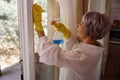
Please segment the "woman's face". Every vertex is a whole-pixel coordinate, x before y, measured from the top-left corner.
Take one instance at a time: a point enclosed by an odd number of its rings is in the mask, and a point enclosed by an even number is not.
[[[82,22],[81,23],[77,25],[77,37],[81,40],[86,37],[86,33],[85,28]]]

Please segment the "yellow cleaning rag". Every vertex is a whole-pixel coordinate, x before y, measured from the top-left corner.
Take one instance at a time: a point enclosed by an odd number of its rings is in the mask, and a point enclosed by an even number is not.
[[[53,20],[54,21],[50,21],[52,22],[49,24],[54,25],[54,30],[59,30],[61,33],[62,31],[62,33],[64,37],[65,38],[69,38],[71,36],[71,32],[69,31],[63,23],[57,23],[57,22]]]
[[[33,3],[32,9],[33,19],[33,23],[34,23],[36,27],[35,28],[36,31],[43,31],[42,22],[42,12],[44,12],[44,11],[41,6],[36,3],[34,5]]]

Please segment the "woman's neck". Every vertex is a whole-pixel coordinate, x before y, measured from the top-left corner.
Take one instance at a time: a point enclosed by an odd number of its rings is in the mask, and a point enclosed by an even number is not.
[[[96,43],[99,43],[95,40],[90,38],[91,37],[87,37],[81,40],[83,41],[81,42],[85,43],[98,46],[98,44]]]

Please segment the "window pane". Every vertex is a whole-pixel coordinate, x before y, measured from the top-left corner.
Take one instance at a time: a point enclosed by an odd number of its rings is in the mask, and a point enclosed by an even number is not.
[[[19,62],[20,57],[19,44],[19,39],[18,24],[18,19],[17,4],[17,0],[0,0],[0,64],[2,69],[3,69],[16,63]]]
[[[38,4],[46,11],[42,13],[42,25],[45,33],[47,36],[47,0],[33,0],[33,2]],[[36,31],[33,33],[35,34],[34,37],[35,48],[35,52],[37,52],[37,49],[38,39]]]

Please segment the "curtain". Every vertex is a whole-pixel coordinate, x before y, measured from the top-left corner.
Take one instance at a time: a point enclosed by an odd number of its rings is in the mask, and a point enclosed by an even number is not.
[[[56,17],[60,17],[60,12],[59,5],[57,1],[58,0],[47,0],[48,4],[48,11],[47,9],[48,13],[47,17],[48,23],[48,28],[47,26],[48,31],[48,35],[47,33],[48,38],[53,39],[54,33],[55,32],[53,28],[54,27],[51,27],[50,23],[51,19],[55,18]]]
[[[75,28],[76,26],[80,21],[83,14],[83,0],[59,0],[60,7],[60,11],[61,21],[70,29],[74,36],[76,33],[76,29]]]
[[[87,10],[88,6],[87,5],[88,0],[48,0],[48,26],[47,30],[48,28],[48,32],[47,36],[51,39],[53,39],[54,33],[54,31],[52,27],[50,27],[49,22],[52,18],[56,17],[60,17],[61,21],[62,22],[71,30],[72,34],[76,37],[76,27],[79,22],[80,22],[83,15]],[[66,76],[67,70],[63,68],[60,68],[60,71],[59,80],[65,80],[66,78]],[[64,44],[63,47],[65,50],[69,50],[67,48],[67,44]],[[57,75],[53,75],[55,76],[55,79],[53,80],[58,80],[58,76]],[[56,71],[56,68],[54,68],[54,71]],[[59,1],[58,3],[56,2]]]
[[[60,9],[60,14],[61,22],[65,24],[66,26],[67,27],[68,27],[73,35],[74,36],[76,37],[76,27],[78,23],[80,23],[82,17],[84,13],[87,9],[87,5],[83,5],[85,4],[84,1],[88,2],[86,1],[88,0],[57,0],[59,1]],[[60,73],[59,80],[66,80],[66,78],[68,70],[64,68],[60,68]],[[67,49],[67,44],[65,43],[64,42],[63,49],[68,50],[70,49]]]
[[[97,78],[97,80],[101,80],[100,79],[101,74],[104,74],[104,69],[106,61],[106,57],[108,48],[108,36],[106,36],[106,37],[98,41],[101,42],[104,46],[104,51],[100,61],[99,62],[97,66],[96,74]],[[111,0],[89,0],[89,6],[88,11],[95,11],[106,14],[106,7],[110,6],[108,5],[110,1]],[[108,12],[107,10],[107,14],[108,16]],[[109,1],[109,2],[108,3],[108,1]],[[101,73],[101,71],[102,71],[102,72]]]
[[[48,17],[47,21],[48,19],[48,25],[47,29],[48,33],[47,31],[48,34],[47,35],[49,39],[53,39],[54,34],[55,32],[53,28],[54,27],[51,27],[50,23],[51,19],[55,18],[56,17],[60,17],[60,12],[59,5],[57,1],[58,0],[47,0],[48,4],[48,11],[47,9],[48,13],[47,19]],[[46,80],[58,80],[59,76],[59,68],[55,66],[50,66],[48,67],[47,67],[45,71],[46,71],[47,75],[47,77],[45,73],[44,77],[48,79],[44,79]]]

